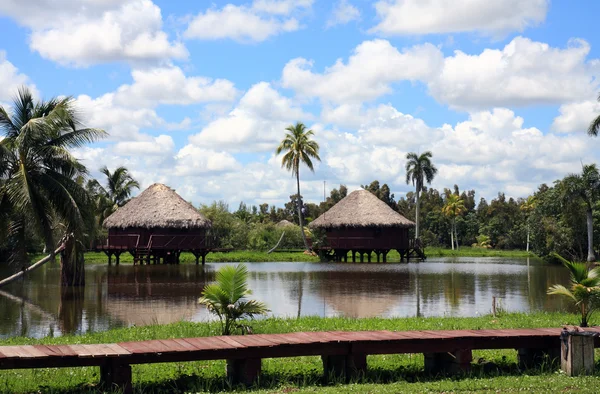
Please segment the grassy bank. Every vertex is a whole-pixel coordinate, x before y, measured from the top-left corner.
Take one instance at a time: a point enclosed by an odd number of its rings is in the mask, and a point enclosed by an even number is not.
[[[264,251],[233,251],[229,252],[223,252],[209,253],[206,258],[206,262],[318,262],[319,258],[299,251],[285,252],[275,252],[268,254]],[[464,247],[459,250],[452,251],[451,249],[439,248],[427,248],[426,251],[427,256],[432,258],[439,257],[495,257],[518,258],[528,257],[527,252],[516,250],[500,250],[466,247]],[[107,256],[101,252],[89,252],[85,254],[85,259],[87,264],[107,264]],[[195,260],[194,256],[190,253],[183,253],[181,256],[181,262],[187,264],[193,264]],[[399,254],[395,251],[390,251],[388,258],[388,262],[400,262]],[[121,262],[125,264],[131,264],[133,260],[132,256],[128,253],[121,254]],[[34,262],[44,257],[43,255],[34,255],[31,260]],[[528,256],[536,257],[531,252]],[[375,254],[371,257],[375,262]]]
[[[423,355],[394,355],[368,356],[369,372],[361,380],[349,385],[323,385],[321,381],[322,365],[319,357],[306,357],[263,360],[263,376],[253,392],[322,392],[326,393],[343,392],[483,392],[513,392],[525,390],[535,392],[597,392],[598,378],[571,379],[549,368],[527,371],[526,375],[516,367],[516,352],[512,350],[474,351],[474,360],[478,360],[469,376],[450,379],[442,379],[423,374]],[[265,319],[251,323],[255,333],[277,333],[299,331],[339,330],[372,330],[465,329],[543,327],[558,327],[562,324],[577,323],[577,316],[557,313],[536,313],[532,314],[504,314],[497,317],[485,316],[470,318],[436,318],[358,319],[336,318]],[[134,365],[134,384],[136,392],[205,392],[232,391],[225,378],[224,361]],[[91,392],[98,379],[98,368],[85,368],[0,371],[0,392]],[[0,344],[68,344],[95,343],[215,335],[218,331],[218,323],[179,323],[161,326],[133,327],[83,335],[35,340],[21,337],[2,340]]]

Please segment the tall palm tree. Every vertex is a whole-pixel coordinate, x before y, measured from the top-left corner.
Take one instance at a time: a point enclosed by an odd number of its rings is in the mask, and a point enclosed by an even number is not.
[[[448,189],[446,195],[446,202],[442,210],[442,211],[446,216],[451,217],[452,222],[451,229],[451,236],[452,250],[454,250],[455,242],[458,251],[458,237],[456,225],[456,218],[464,213],[466,209],[464,205],[464,201],[461,199],[459,195],[451,193]]]
[[[525,213],[526,217],[527,232],[527,236],[526,251],[529,252],[530,240],[530,228],[529,219],[531,212],[535,209],[537,202],[535,198],[535,196],[529,196],[522,204],[520,207],[520,210]]]
[[[578,199],[584,203],[586,208],[587,233],[588,243],[588,251],[587,262],[595,261],[595,254],[593,248],[593,206],[600,198],[600,174],[595,164],[583,165],[583,169],[581,175],[577,174],[571,174],[564,178],[561,183],[563,199],[567,201],[574,199]]]
[[[104,189],[109,199],[118,207],[123,206],[129,199],[132,193],[133,189],[139,189],[140,187],[139,183],[131,176],[127,168],[121,166],[117,168],[111,173],[109,169],[105,166],[99,170],[107,177],[107,187]]]
[[[87,176],[87,169],[71,154],[69,150],[97,140],[105,135],[104,131],[92,128],[83,128],[71,97],[36,102],[28,89],[24,87],[19,89],[10,112],[0,106],[0,131],[5,135],[0,144],[0,210],[14,259],[21,264],[26,264],[25,241],[25,229],[27,225],[44,240],[47,250],[54,250],[55,244],[54,230],[59,227],[64,228],[66,234],[73,234],[61,257],[61,282],[65,285],[80,285],[84,283],[81,241],[86,231],[92,212],[89,196],[79,180]]]
[[[588,129],[588,135],[591,136],[597,136],[600,129],[600,115],[599,115],[591,121],[589,126]],[[600,94],[597,99],[600,101]]]
[[[298,121],[295,125],[290,125],[285,129],[287,132],[284,138],[276,150],[276,154],[285,153],[282,159],[282,166],[293,173],[291,174],[296,177],[297,185],[297,206],[300,226],[305,248],[309,249],[308,243],[304,232],[302,212],[302,201],[300,191],[300,175],[299,177],[300,164],[303,163],[314,173],[314,169],[312,159],[320,161],[319,152],[319,144],[310,138],[315,134],[312,130],[307,130],[305,125]]]
[[[239,320],[248,317],[252,318],[256,315],[265,314],[269,311],[264,303],[254,300],[248,300],[245,298],[253,293],[248,287],[248,270],[244,264],[240,264],[236,266],[228,265],[220,268],[216,275],[216,282],[206,285],[203,290],[199,303],[206,306],[211,313],[216,314],[221,323],[222,335],[230,335],[239,328],[243,332],[247,331],[249,327],[239,324]]]
[[[408,160],[406,164],[406,182],[408,185],[411,181],[416,188],[416,219],[415,238],[418,239],[420,234],[419,227],[420,202],[419,201],[420,193],[424,188],[424,183],[431,184],[437,172],[437,168],[431,163],[432,154],[429,150],[419,156],[415,153],[412,152],[407,154],[406,159]]]

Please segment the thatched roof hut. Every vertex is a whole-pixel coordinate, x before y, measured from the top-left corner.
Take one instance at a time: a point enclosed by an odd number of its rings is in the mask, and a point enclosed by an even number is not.
[[[275,226],[279,228],[291,226],[295,226],[295,224],[285,219],[282,220],[275,224]]]
[[[103,226],[109,229],[143,228],[148,229],[168,228],[179,229],[205,229],[211,227],[211,222],[201,214],[190,204],[169,187],[163,184],[155,183],[115,212],[104,221]]]
[[[415,223],[409,220],[391,208],[368,190],[361,189],[353,192],[348,195],[327,211],[309,224],[309,228],[356,228],[360,227],[397,228],[407,228],[414,227]]]

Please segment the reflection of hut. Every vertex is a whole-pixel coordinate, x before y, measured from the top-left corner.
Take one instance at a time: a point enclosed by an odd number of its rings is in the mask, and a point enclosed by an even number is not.
[[[287,227],[291,226],[295,226],[294,223],[291,222],[287,220],[283,219],[284,220],[279,221],[275,226],[279,228]]]
[[[130,252],[134,257],[134,263],[152,260],[157,263],[162,258],[164,262],[178,262],[180,253],[184,251],[192,252],[196,258],[196,264],[201,256],[203,265],[207,254],[210,250],[211,245],[207,237],[207,230],[211,228],[211,222],[202,215],[189,203],[182,198],[173,190],[165,185],[156,183],[152,185],[138,196],[134,198],[107,218],[103,224],[108,230],[108,236],[107,243],[97,248],[107,253],[110,263],[112,254],[116,256],[118,264],[120,254],[125,251]]]
[[[364,254],[368,255],[368,261],[371,261],[371,253],[375,253],[378,261],[381,254],[385,263],[387,254],[390,250],[394,249],[398,251],[402,259],[408,258],[411,252],[422,253],[409,242],[409,228],[414,227],[414,223],[395,211],[369,191],[365,190],[358,190],[351,193],[315,220],[309,224],[310,229],[325,231],[325,243],[317,248],[323,253],[331,253],[336,261],[346,260],[348,251],[352,252],[352,258],[355,262],[355,256],[358,252],[362,263]]]

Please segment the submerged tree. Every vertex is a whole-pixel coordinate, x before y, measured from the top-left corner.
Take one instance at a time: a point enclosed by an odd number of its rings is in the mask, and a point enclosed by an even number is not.
[[[18,91],[10,112],[0,106],[0,129],[5,137],[0,143],[0,206],[5,234],[8,239],[13,260],[21,264],[26,264],[25,229],[29,227],[44,240],[47,250],[52,251],[55,246],[55,228],[64,228],[66,246],[61,255],[62,285],[84,285],[82,244],[90,221],[93,216],[93,208],[87,192],[79,180],[87,177],[87,169],[68,151],[97,140],[105,135],[103,130],[83,127],[71,97],[36,102],[30,90],[24,87]]]
[[[596,261],[593,246],[593,207],[600,198],[600,174],[595,164],[588,165],[584,165],[581,175],[577,174],[571,174],[564,178],[561,183],[563,198],[565,201],[575,199],[581,200],[586,208],[587,234],[588,247],[587,258],[588,262]]]
[[[415,238],[419,238],[420,222],[419,218],[420,206],[419,200],[420,192],[424,190],[425,182],[430,185],[438,171],[431,161],[432,153],[428,151],[418,156],[417,154],[412,152],[407,154],[406,159],[408,160],[406,164],[406,183],[409,184],[411,180],[416,189],[416,213],[415,217],[416,219]]]
[[[307,130],[305,125],[299,121],[295,125],[291,125],[286,128],[287,133],[282,141],[276,150],[276,154],[285,153],[282,159],[282,166],[293,173],[291,174],[296,177],[297,187],[297,206],[299,221],[304,243],[306,249],[310,249],[304,232],[304,228],[302,212],[302,202],[300,190],[300,164],[303,163],[314,173],[313,159],[320,161],[319,152],[319,144],[310,138],[315,134],[312,130]]]
[[[264,303],[254,300],[248,300],[245,298],[253,293],[247,286],[248,272],[245,264],[240,264],[236,266],[227,265],[218,270],[216,277],[216,282],[205,286],[201,297],[199,303],[206,306],[210,312],[218,316],[222,327],[221,335],[230,335],[237,330],[241,330],[243,334],[248,332],[249,327],[240,323],[239,319],[252,318],[256,315],[266,314],[269,311]]]
[[[570,272],[570,289],[558,284],[551,286],[548,290],[548,294],[553,295],[562,295],[574,301],[579,310],[581,316],[580,327],[587,327],[591,316],[600,306],[600,266],[589,270],[585,263],[576,263],[568,261],[556,254],[554,256],[562,261],[564,265]]]

